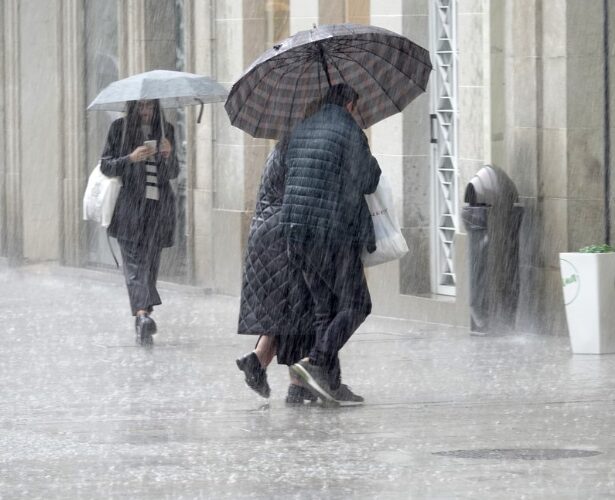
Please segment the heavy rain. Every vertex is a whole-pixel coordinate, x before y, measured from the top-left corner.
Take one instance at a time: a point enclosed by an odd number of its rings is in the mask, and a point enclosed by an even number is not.
[[[612,113],[615,103],[615,6],[611,0],[151,0],[0,0],[0,364],[0,499],[435,498],[615,498],[615,250],[613,246]]]

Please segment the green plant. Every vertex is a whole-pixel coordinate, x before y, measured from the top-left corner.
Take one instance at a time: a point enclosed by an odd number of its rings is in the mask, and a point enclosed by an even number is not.
[[[607,244],[602,244],[600,245],[592,245],[584,247],[580,249],[579,248],[579,252],[584,253],[606,253],[615,252],[615,248]]]

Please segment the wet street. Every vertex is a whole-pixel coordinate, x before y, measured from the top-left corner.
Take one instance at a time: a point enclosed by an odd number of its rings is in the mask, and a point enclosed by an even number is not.
[[[0,261],[0,499],[28,498],[95,499],[292,498],[555,498],[615,498],[615,356],[571,356],[567,338],[530,335],[472,336],[463,328],[371,317],[342,351],[343,380],[367,400],[361,407],[326,409],[318,406],[288,407],[283,403],[288,383],[287,368],[275,364],[269,371],[272,397],[265,401],[247,388],[233,360],[251,349],[254,339],[235,335],[238,298],[212,295],[195,288],[161,284],[162,305],[154,314],[159,330],[153,349],[137,348],[122,275],[41,265],[10,269]]]

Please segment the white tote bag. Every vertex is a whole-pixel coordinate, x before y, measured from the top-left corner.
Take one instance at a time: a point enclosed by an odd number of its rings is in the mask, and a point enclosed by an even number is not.
[[[98,222],[104,229],[110,225],[116,203],[122,184],[120,177],[108,177],[101,172],[99,163],[94,169],[89,177],[83,200],[83,219]]]
[[[377,188],[375,192],[365,196],[370,212],[372,218],[376,240],[376,249],[374,253],[369,253],[364,249],[362,257],[363,266],[368,267],[373,266],[399,259],[405,255],[408,251],[408,246],[401,232],[400,226],[393,209],[393,199],[392,190],[387,178],[382,173]]]

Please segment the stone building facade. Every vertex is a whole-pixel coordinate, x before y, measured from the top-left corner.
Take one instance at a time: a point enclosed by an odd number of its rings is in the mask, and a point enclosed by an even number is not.
[[[467,238],[460,221],[465,185],[483,164],[502,166],[518,187],[525,213],[521,234],[521,294],[516,329],[537,332],[566,332],[557,253],[605,240],[605,165],[611,166],[608,151],[613,135],[608,122],[615,94],[607,68],[613,65],[614,13],[605,17],[605,1],[593,0],[0,0],[0,125],[0,256],[17,266],[25,262],[51,261],[70,266],[112,269],[104,232],[81,220],[81,200],[89,171],[95,166],[113,114],[86,112],[87,103],[110,81],[153,68],[184,70],[211,76],[228,87],[259,54],[277,40],[316,24],[351,22],[372,24],[393,30],[430,49],[434,66],[430,90],[399,114],[372,127],[368,132],[373,151],[394,187],[397,210],[411,251],[403,260],[368,270],[376,314],[458,325],[469,323],[468,299]],[[262,166],[273,142],[254,139],[230,125],[222,104],[207,105],[201,124],[196,124],[194,108],[170,113],[177,126],[183,172],[176,185],[180,208],[178,245],[163,257],[164,279],[200,286],[218,293],[237,295],[240,289],[242,257]]]

